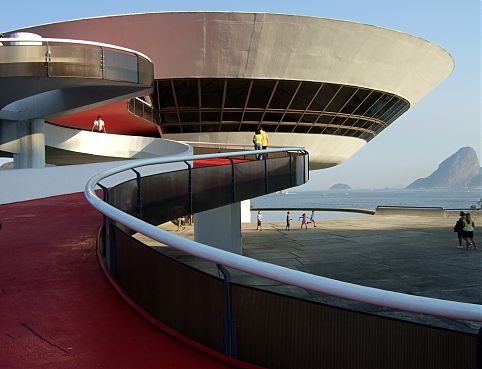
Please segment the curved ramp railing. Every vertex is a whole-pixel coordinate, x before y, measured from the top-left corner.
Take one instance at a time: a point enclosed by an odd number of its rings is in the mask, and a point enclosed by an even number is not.
[[[234,156],[256,154],[260,151],[243,152],[220,154],[214,154],[138,161],[112,169],[94,176],[86,185],[85,192],[88,201],[103,214],[140,233],[169,246],[209,261],[236,269],[248,273],[298,287],[343,298],[394,309],[455,319],[474,321],[482,322],[482,305],[437,299],[433,298],[411,295],[343,282],[271,264],[221,250],[189,240],[162,230],[135,217],[125,213],[101,200],[95,193],[95,187],[104,179],[127,170],[141,166],[215,158],[228,158]],[[289,148],[285,149],[267,149],[266,153],[288,150],[299,150],[299,148]]]
[[[153,66],[150,58],[143,53],[127,48],[105,43],[89,41],[57,38],[2,38],[0,50],[0,77],[25,76],[85,77],[131,82],[150,85],[153,80]]]
[[[395,368],[427,368],[427,362],[444,367],[473,368],[477,354],[477,336],[343,309],[294,298],[229,282],[229,275],[225,275],[223,304],[223,281],[168,258],[159,249],[148,247],[132,237],[131,233],[138,232],[165,245],[217,264],[224,275],[227,267],[309,290],[396,309],[463,320],[482,321],[482,310],[480,305],[415,296],[356,285],[306,273],[234,254],[192,241],[167,232],[101,200],[95,192],[96,185],[116,174],[135,169],[136,166],[200,159],[253,155],[260,151],[244,152],[146,160],[128,164],[97,175],[88,182],[85,191],[88,201],[109,219],[108,236],[118,243],[106,251],[106,259],[119,257],[119,261],[112,261],[120,269],[111,268],[111,273],[134,300],[170,327],[195,340],[239,359],[269,367],[289,368],[296,367],[317,367],[346,368],[339,359],[341,351],[346,360],[354,360],[352,367],[362,368],[382,367],[388,363],[399,362],[394,357],[401,354],[399,364],[389,366]],[[222,320],[222,335],[217,332]],[[136,186],[125,182],[134,192]],[[156,212],[165,211],[156,206]],[[415,348],[407,342],[414,342]]]

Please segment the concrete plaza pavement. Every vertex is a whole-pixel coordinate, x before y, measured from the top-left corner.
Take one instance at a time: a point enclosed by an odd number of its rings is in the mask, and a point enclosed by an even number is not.
[[[262,231],[256,231],[255,223],[243,224],[243,255],[267,262],[310,273],[351,283],[409,294],[478,304],[482,304],[482,250],[475,251],[456,248],[458,244],[457,235],[453,231],[453,226],[458,217],[458,212],[446,212],[441,216],[371,215],[360,218],[322,221],[316,223],[316,228],[310,223],[307,229],[300,229],[300,222],[292,222],[291,231],[285,231],[285,223],[264,223]],[[476,332],[481,324],[473,322],[466,322],[404,312],[342,299],[290,286],[231,270],[233,281],[298,297],[348,308],[469,332]],[[161,248],[168,254],[185,263],[218,276],[217,267],[212,263],[198,259],[166,247]],[[189,226],[180,231],[171,223],[165,223],[162,228],[192,239],[194,227]],[[482,216],[475,213],[475,224],[480,223]],[[155,242],[139,237],[145,242],[154,246]]]

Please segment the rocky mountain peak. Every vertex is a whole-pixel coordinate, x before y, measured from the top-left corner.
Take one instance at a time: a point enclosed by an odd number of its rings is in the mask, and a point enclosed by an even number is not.
[[[476,185],[478,178],[480,183],[481,168],[479,160],[475,151],[472,147],[464,147],[439,164],[438,169],[433,172],[429,177],[417,179],[406,187],[410,189],[423,188],[449,188],[468,187]]]

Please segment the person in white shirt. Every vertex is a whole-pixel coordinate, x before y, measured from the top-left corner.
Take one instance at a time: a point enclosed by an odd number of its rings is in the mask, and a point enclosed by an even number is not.
[[[91,131],[101,132],[106,133],[105,124],[101,116],[99,115],[95,121],[94,120],[93,126]]]
[[[258,230],[262,231],[262,216],[261,211],[258,211],[257,216],[257,226],[256,230]]]

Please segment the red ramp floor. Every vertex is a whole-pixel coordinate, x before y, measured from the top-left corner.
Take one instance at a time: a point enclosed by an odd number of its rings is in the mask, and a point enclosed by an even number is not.
[[[101,216],[91,207],[81,193],[4,205],[0,205],[0,219],[2,226],[0,233],[0,369],[63,368],[229,368],[233,366],[198,351],[165,334],[138,314],[118,295],[102,273],[96,258],[96,238]]]

